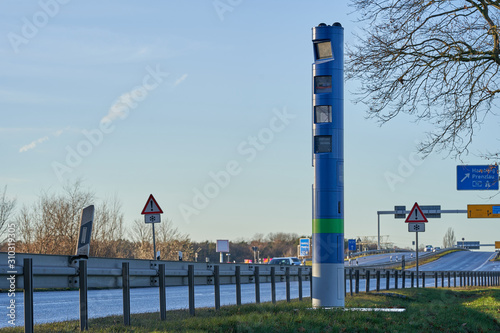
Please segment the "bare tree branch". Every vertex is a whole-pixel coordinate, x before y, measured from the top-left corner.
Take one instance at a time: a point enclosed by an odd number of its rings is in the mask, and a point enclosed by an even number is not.
[[[487,116],[491,114],[494,101],[500,90],[499,80],[500,48],[498,25],[500,17],[500,2],[490,0],[467,0],[461,1],[439,0],[351,0],[351,4],[367,26],[357,38],[358,43],[347,48],[347,79],[358,79],[362,84],[356,101],[368,105],[368,116],[384,123],[403,113],[414,116],[416,121],[425,121],[431,123],[435,129],[419,147],[421,153],[428,154],[434,150],[445,150],[456,156],[466,153],[479,127]]]

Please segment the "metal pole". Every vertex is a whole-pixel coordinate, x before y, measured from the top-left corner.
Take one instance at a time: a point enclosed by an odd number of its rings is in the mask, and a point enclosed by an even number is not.
[[[219,265],[214,265],[214,284],[215,304],[215,311],[220,310],[220,276],[219,272],[220,268]]]
[[[87,290],[88,286],[87,281],[87,260],[79,260],[79,281],[80,287],[79,285],[80,307],[80,327],[81,331],[88,330],[88,309]]]
[[[255,284],[255,294],[256,304],[259,304],[260,302],[260,283],[259,270],[259,266],[255,266],[254,272]]]
[[[155,226],[154,228],[155,223],[152,223],[152,226],[153,240],[154,251],[153,256],[153,260],[154,260],[158,259],[156,257],[156,252],[155,235]]]
[[[419,285],[419,260],[418,243],[418,232],[414,233],[416,234],[416,286],[418,289]]]
[[[125,326],[129,326],[131,325],[130,308],[130,282],[129,267],[129,263],[127,262],[123,262],[122,265],[122,277],[123,299],[123,308],[124,324]]]
[[[272,303],[275,304],[276,302],[276,282],[275,267],[271,267],[271,291]]]
[[[290,267],[286,267],[285,273],[286,283],[286,301],[289,302],[290,302]]]
[[[23,290],[24,294],[24,322],[25,332],[34,332],[34,326],[33,303],[33,277],[32,258],[24,258],[23,263],[23,280],[24,286]]]
[[[189,312],[191,316],[195,316],[195,296],[194,291],[195,293],[194,278],[194,265],[188,265],[188,280],[189,300]]]
[[[241,305],[241,268],[240,266],[236,266],[235,269],[236,288],[236,301],[237,305]]]
[[[378,237],[377,250],[380,250],[381,249],[380,244],[380,215],[377,211],[378,221]]]
[[[302,287],[303,289],[302,282],[302,267],[299,267],[298,270],[298,283],[299,301],[302,301],[303,297],[303,292]]]
[[[160,311],[160,319],[162,320],[166,320],[166,292],[165,287],[166,289],[165,276],[165,264],[159,264],[158,267],[159,285],[159,289]]]

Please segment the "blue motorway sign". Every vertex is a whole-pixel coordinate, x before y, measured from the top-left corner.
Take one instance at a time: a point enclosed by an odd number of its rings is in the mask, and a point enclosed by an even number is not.
[[[300,254],[299,256],[303,257],[311,255],[310,254],[310,239],[308,238],[301,238],[300,241]]]
[[[354,239],[349,239],[348,242],[348,250],[351,251],[356,251],[356,240]]]
[[[457,165],[457,190],[499,190],[499,169],[497,165]]]

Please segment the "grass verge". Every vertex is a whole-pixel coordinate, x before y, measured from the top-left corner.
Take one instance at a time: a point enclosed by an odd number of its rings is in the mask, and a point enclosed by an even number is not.
[[[276,305],[268,304],[251,304],[240,306],[227,306],[216,312],[211,309],[196,309],[196,317],[190,317],[186,310],[168,311],[166,321],[159,321],[159,313],[136,314],[131,317],[132,326],[124,327],[120,316],[92,319],[89,324],[90,332],[274,332],[460,332],[487,332],[500,331],[500,288],[478,288],[436,289],[410,289],[376,293],[366,293],[346,297],[346,308],[406,308],[404,313],[346,311],[319,309],[311,310],[310,298],[301,302],[295,301],[290,303],[280,302]],[[35,332],[70,332],[79,331],[79,321],[63,322],[35,326]],[[6,332],[23,332],[23,327],[1,329]]]

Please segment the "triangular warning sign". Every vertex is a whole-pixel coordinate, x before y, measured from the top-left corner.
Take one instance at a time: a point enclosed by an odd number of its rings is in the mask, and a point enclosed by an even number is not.
[[[163,212],[161,208],[159,206],[152,194],[149,197],[147,202],[141,214],[162,214]]]
[[[427,218],[426,218],[418,204],[419,203],[415,203],[410,213],[406,219],[405,222],[408,223],[427,222],[428,222]]]

